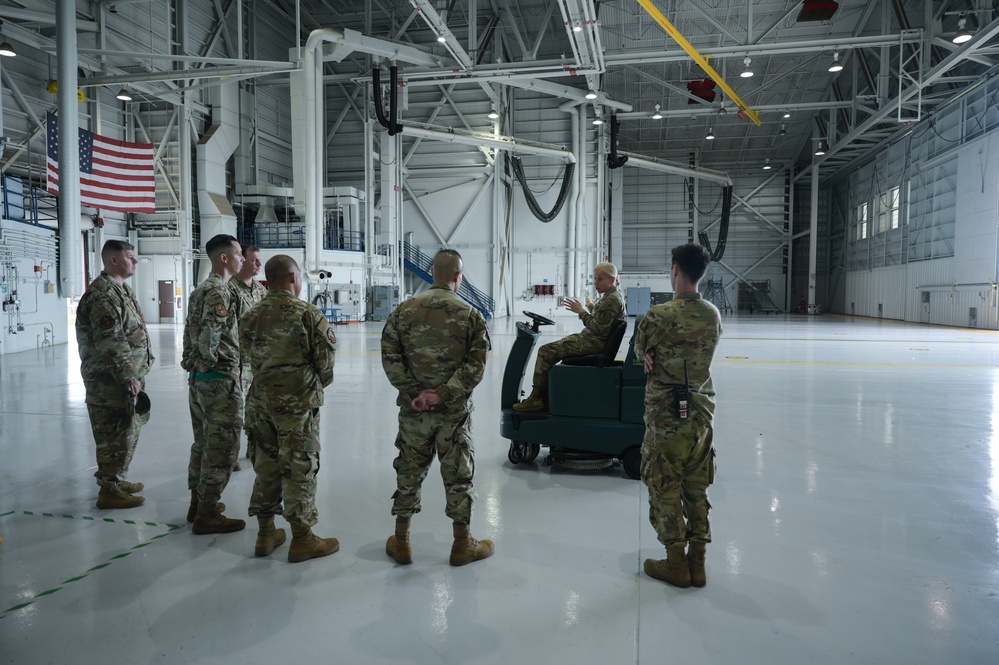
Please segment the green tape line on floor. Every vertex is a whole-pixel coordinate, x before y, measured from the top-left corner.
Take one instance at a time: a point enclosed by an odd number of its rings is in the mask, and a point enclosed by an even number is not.
[[[162,523],[124,519],[117,520],[112,518],[105,517],[100,520],[106,523],[121,523],[131,525],[141,525],[155,527],[164,527],[172,530],[180,528],[180,525],[168,523]],[[59,517],[67,519],[79,519],[87,521],[98,521],[94,516],[87,515],[77,516],[69,514],[62,514],[58,515],[47,512],[37,513],[25,510],[22,514],[28,516]],[[16,514],[17,511],[10,511],[1,515],[0,517]]]
[[[0,620],[12,613],[30,606],[40,598],[52,595],[63,589],[67,585],[77,582],[86,578],[93,572],[106,568],[116,560],[125,558],[134,552],[146,547],[156,540],[162,539],[180,528],[178,525],[168,524],[161,524],[153,522],[142,522],[143,525],[150,526],[164,527],[169,529],[165,532],[157,535],[144,542],[136,544],[128,550],[113,556],[106,562],[97,565],[89,569],[85,573],[70,578],[64,581],[58,586],[45,590],[34,595],[31,599],[8,608],[0,612]],[[135,525],[140,523],[133,520],[115,520],[111,518],[103,518],[104,522],[117,522]],[[61,515],[60,517],[72,519],[94,520],[93,516],[83,516],[77,517],[70,515]],[[23,511],[23,515],[36,516],[33,511]],[[50,517],[56,517],[51,513],[41,513],[41,516]],[[16,511],[11,511],[0,516],[4,517],[16,513]]]

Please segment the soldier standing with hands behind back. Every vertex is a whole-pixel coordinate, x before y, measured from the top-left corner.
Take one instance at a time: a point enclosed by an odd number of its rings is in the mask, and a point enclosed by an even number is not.
[[[103,509],[136,507],[142,505],[146,499],[135,495],[143,489],[143,483],[132,483],[125,480],[134,453],[143,419],[135,414],[136,401],[144,387],[144,379],[153,361],[146,327],[136,298],[125,280],[135,274],[137,260],[134,247],[126,242],[108,239],[101,252],[104,270],[90,285],[80,301],[77,311],[76,329],[88,411],[96,444],[97,471],[95,475],[100,486],[97,507]]]
[[[395,534],[386,542],[386,553],[399,564],[411,564],[410,520],[420,509],[421,487],[436,453],[440,461],[446,496],[445,514],[453,520],[454,541],[450,555],[450,565],[459,566],[488,557],[493,553],[493,541],[473,539],[469,529],[475,495],[472,484],[474,473],[474,451],[471,438],[471,393],[483,376],[490,341],[484,317],[457,295],[462,279],[463,262],[457,251],[447,249],[436,253],[432,269],[434,283],[428,290],[400,304],[388,318],[381,337],[382,366],[389,380],[398,391],[399,430],[395,445],[399,452],[393,464],[397,474],[397,489],[393,496],[392,514],[396,516]]]
[[[182,367],[189,372],[189,399],[194,437],[188,468],[188,484],[191,491],[191,503],[187,517],[195,534],[229,533],[245,528],[244,520],[226,518],[222,513],[224,506],[219,500],[230,478],[239,448],[239,435],[242,424],[243,397],[240,379],[240,356],[237,319],[238,305],[227,283],[228,279],[240,270],[243,261],[240,244],[232,235],[220,234],[207,241],[206,252],[212,265],[211,275],[191,294],[184,333]]]
[[[291,526],[293,537],[287,558],[291,562],[299,562],[337,552],[340,544],[336,538],[319,538],[310,530],[318,521],[316,502],[317,475],[320,465],[319,408],[324,402],[324,388],[332,383],[337,337],[323,314],[314,306],[299,299],[303,284],[299,266],[290,256],[276,255],[266,263],[267,295],[240,322],[240,342],[254,375],[246,407],[248,437],[253,442],[251,459],[256,476],[248,514],[257,517],[259,528],[254,555],[267,556],[285,541],[285,531],[274,527],[274,516],[282,513]]]
[[[706,585],[705,556],[706,544],[711,541],[707,489],[714,479],[713,417],[715,393],[709,369],[721,334],[720,316],[716,307],[701,297],[697,287],[710,262],[710,255],[703,246],[691,243],[674,248],[672,252],[671,277],[675,295],[672,301],[652,307],[643,318],[636,334],[635,351],[643,360],[647,378],[644,419],[646,430],[642,446],[641,476],[649,491],[650,520],[667,552],[667,560],[646,559],[644,563],[645,574],[678,587],[702,587]]]

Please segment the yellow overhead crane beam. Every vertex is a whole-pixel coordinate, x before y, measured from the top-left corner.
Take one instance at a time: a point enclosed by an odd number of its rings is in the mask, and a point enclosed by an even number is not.
[[[686,39],[677,29],[659,10],[650,0],[636,0],[648,13],[683,49],[722,89],[746,114],[757,126],[761,125],[758,113],[749,108],[707,61]]]

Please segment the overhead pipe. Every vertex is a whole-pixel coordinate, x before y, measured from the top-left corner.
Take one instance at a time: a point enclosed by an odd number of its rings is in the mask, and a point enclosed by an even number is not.
[[[658,161],[631,153],[621,153],[621,155],[629,158],[626,165],[654,171],[705,180],[717,183],[723,186],[729,187],[733,185],[731,178],[724,172],[698,167],[689,167],[676,164]]]
[[[305,251],[306,270],[318,268],[321,252],[320,245],[324,196],[324,170],[322,96],[322,63],[324,59],[339,61],[354,51],[428,67],[441,66],[441,59],[412,47],[364,36],[355,30],[322,28],[312,31],[307,39],[303,53],[302,88],[304,103],[302,128],[293,123],[293,136],[300,130],[306,134],[294,143],[303,150],[305,155],[301,168],[304,184],[300,202],[296,193],[296,204],[303,205],[306,245]],[[324,56],[317,52],[323,44],[336,44],[334,52]]]
[[[527,154],[550,157],[569,163],[575,163],[576,159],[573,153],[555,148],[517,142],[515,139],[506,137],[491,138],[453,133],[428,129],[407,125],[405,129],[405,136],[430,139],[444,142],[483,147],[495,148],[517,154]]]

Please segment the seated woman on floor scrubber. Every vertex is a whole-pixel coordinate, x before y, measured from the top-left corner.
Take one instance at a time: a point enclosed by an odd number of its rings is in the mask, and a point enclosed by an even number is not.
[[[535,366],[532,391],[529,397],[513,405],[515,411],[539,411],[546,408],[548,399],[548,371],[562,359],[567,357],[599,353],[603,350],[609,335],[625,317],[625,304],[619,285],[616,266],[608,261],[596,265],[593,270],[594,286],[600,296],[595,303],[587,296],[585,306],[579,300],[572,298],[563,299],[564,308],[577,314],[584,325],[583,331],[540,346]]]

